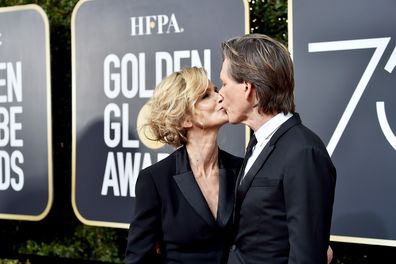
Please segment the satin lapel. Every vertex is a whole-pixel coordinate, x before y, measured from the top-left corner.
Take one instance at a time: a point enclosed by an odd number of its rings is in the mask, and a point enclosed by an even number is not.
[[[240,205],[242,202],[255,176],[264,164],[275,147],[276,143],[282,136],[284,134],[290,129],[295,126],[301,123],[301,120],[298,113],[294,113],[292,117],[279,127],[279,128],[271,138],[270,140],[258,157],[240,184],[239,185],[237,181],[236,190],[236,206]],[[234,209],[239,211],[239,208]]]
[[[216,224],[213,216],[210,210],[202,193],[201,192],[193,174],[190,167],[187,152],[184,146],[178,152],[176,156],[176,173],[173,177],[176,183],[182,194],[194,210],[210,225]]]
[[[264,147],[264,148],[243,179],[239,186],[237,186],[237,196],[238,202],[242,202],[254,178],[269,156],[273,150],[274,149],[274,145],[269,145],[268,143],[268,145]]]
[[[191,172],[187,172],[183,174],[174,175],[174,178],[181,192],[188,202],[197,213],[210,225],[214,225],[215,223],[214,219],[200,190],[198,185],[195,180],[194,176]]]
[[[230,175],[233,171],[221,169],[219,171],[220,180],[219,185],[219,195],[218,212],[217,216],[218,218],[218,222],[221,226],[225,226],[228,222],[232,214],[234,203],[235,198],[234,193],[234,182],[230,179],[235,179],[234,175]]]

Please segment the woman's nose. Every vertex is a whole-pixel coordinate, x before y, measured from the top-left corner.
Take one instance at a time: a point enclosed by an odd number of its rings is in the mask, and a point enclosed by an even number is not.
[[[223,96],[218,93],[217,92],[218,98],[218,103],[222,103],[224,98],[223,97]]]

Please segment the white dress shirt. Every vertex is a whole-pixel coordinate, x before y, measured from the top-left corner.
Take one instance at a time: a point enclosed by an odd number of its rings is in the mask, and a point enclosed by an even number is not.
[[[282,113],[279,113],[262,125],[254,134],[257,140],[257,144],[253,147],[252,154],[248,160],[246,166],[245,165],[244,177],[254,163],[255,161],[266,145],[270,140],[272,136],[282,124],[288,120],[292,116],[291,112],[286,115]]]

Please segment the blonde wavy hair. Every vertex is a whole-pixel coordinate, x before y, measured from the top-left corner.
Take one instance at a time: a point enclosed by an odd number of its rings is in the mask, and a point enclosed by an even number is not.
[[[170,145],[176,147],[186,144],[187,138],[187,129],[183,127],[183,121],[195,111],[195,104],[198,99],[204,95],[209,85],[209,80],[206,72],[204,68],[192,67],[190,68],[185,68],[168,76],[157,85],[152,96],[147,103],[149,110],[145,126],[149,128],[151,133],[150,140],[159,141]]]

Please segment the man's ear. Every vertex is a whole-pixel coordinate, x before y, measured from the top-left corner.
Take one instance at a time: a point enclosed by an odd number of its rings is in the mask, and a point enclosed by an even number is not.
[[[245,85],[245,99],[248,100],[250,99],[248,98],[253,98],[251,99],[255,100],[255,91],[256,93],[254,85],[252,83],[244,81],[246,82],[242,83]]]

